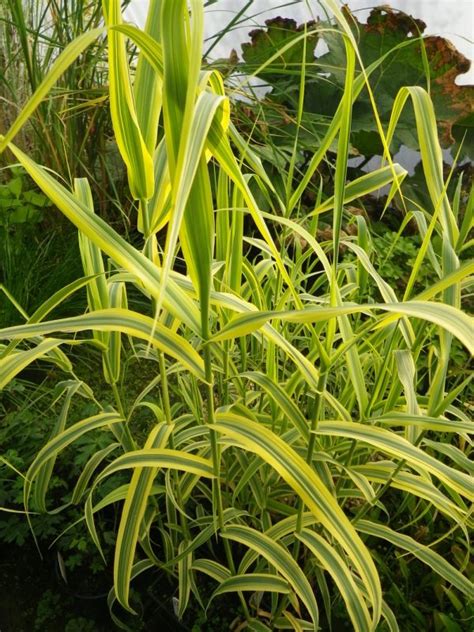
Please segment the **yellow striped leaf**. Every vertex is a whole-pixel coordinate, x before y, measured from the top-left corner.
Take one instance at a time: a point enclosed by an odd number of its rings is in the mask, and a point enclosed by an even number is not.
[[[264,426],[232,413],[217,412],[213,429],[233,439],[247,450],[257,454],[267,463],[271,465],[298,495],[314,516],[334,537],[346,552],[352,564],[358,571],[368,592],[374,610],[373,617],[374,623],[379,621],[381,610],[381,589],[378,575],[372,557],[332,495],[314,470],[284,441]]]

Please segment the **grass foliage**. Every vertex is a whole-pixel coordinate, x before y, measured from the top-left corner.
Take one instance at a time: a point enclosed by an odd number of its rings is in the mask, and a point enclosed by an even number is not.
[[[362,69],[354,35],[335,0],[322,2],[335,18],[346,60],[344,93],[335,116],[300,179],[293,176],[299,156],[297,139],[289,165],[270,179],[258,155],[232,124],[231,105],[221,73],[201,67],[204,13],[201,0],[151,0],[145,30],[123,23],[118,0],[103,0],[104,26],[96,19],[79,25],[76,35],[33,85],[32,95],[0,140],[1,151],[8,148],[47,198],[77,229],[84,276],[53,294],[21,324],[0,329],[0,384],[3,388],[37,360],[57,366],[61,409],[49,441],[39,450],[24,476],[24,511],[57,512],[47,495],[56,464],[65,449],[99,428],[108,434],[109,444],[92,455],[77,480],[69,503],[85,507],[84,519],[94,543],[102,550],[98,514],[118,506],[119,518],[114,557],[114,584],[108,599],[112,617],[120,627],[123,609],[134,612],[131,586],[138,576],[154,568],[176,586],[178,616],[182,618],[191,600],[208,609],[233,592],[250,629],[317,630],[345,618],[357,632],[399,628],[412,607],[406,594],[391,584],[412,573],[415,582],[430,568],[425,588],[466,619],[473,586],[468,581],[472,489],[469,434],[473,427],[462,395],[470,379],[451,375],[452,348],[473,350],[472,322],[463,309],[474,265],[464,260],[473,213],[473,197],[448,199],[434,110],[428,93],[417,85],[399,90],[388,128],[382,129],[369,80],[378,63]],[[104,49],[107,36],[108,94],[114,137],[126,168],[141,244],[127,240],[98,214],[87,178],[77,178],[71,189],[18,145],[14,139],[50,102],[48,95],[87,50]],[[353,236],[340,231],[349,205],[384,186],[403,203],[404,169],[390,159],[391,140],[407,103],[411,102],[430,204],[409,215],[420,227],[420,245],[404,285],[386,281],[373,263],[371,225],[359,214]],[[385,155],[382,167],[347,184],[346,179],[352,109],[362,91],[369,96]],[[334,191],[320,190],[310,215],[302,212],[302,194],[335,142]],[[86,349],[100,355],[108,396],[79,377],[75,362]],[[57,319],[54,312],[66,299],[86,288],[87,312]],[[90,400],[94,413],[72,424],[68,413],[76,396]],[[435,271],[436,281],[420,292],[416,283],[428,264]],[[315,239],[321,216],[333,225],[327,240]],[[128,67],[127,40],[139,49],[136,72]],[[119,472],[128,474],[125,485],[105,486]],[[141,295],[141,310],[132,309],[129,298]],[[131,376],[140,386],[132,398],[129,388]],[[80,81],[67,87],[82,94]]]

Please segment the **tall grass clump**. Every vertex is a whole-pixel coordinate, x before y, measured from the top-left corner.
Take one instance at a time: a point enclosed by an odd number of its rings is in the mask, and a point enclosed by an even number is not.
[[[97,428],[109,433],[109,445],[91,457],[71,493],[71,505],[83,504],[85,523],[96,546],[102,550],[97,515],[114,507],[119,514],[109,606],[115,622],[123,627],[117,606],[134,613],[131,585],[140,574],[154,571],[177,592],[177,614],[181,618],[191,602],[211,611],[215,600],[233,592],[248,629],[328,630],[340,609],[356,631],[397,630],[401,606],[390,587],[390,563],[399,558],[405,569],[425,564],[435,581],[430,587],[461,606],[474,596],[467,575],[473,491],[467,454],[472,426],[461,398],[467,379],[448,391],[447,380],[454,341],[473,352],[472,322],[462,309],[474,266],[462,259],[472,220],[473,198],[448,200],[432,102],[424,88],[407,86],[399,92],[387,130],[380,125],[370,79],[379,62],[362,69],[354,36],[335,0],[322,3],[333,13],[346,55],[345,88],[337,113],[299,181],[293,178],[298,143],[282,183],[269,178],[251,143],[235,129],[225,83],[218,71],[201,67],[204,16],[201,0],[151,0],[145,29],[124,24],[118,0],[103,0],[104,23],[79,34],[55,60],[9,129],[3,130],[0,147],[9,150],[53,204],[77,227],[84,276],[48,298],[22,325],[0,329],[0,387],[38,359],[57,366],[62,376],[64,405],[51,437],[25,472],[24,512],[57,512],[47,497],[52,473],[65,448]],[[108,93],[114,137],[127,171],[130,194],[136,202],[140,246],[128,242],[97,214],[88,179],[78,177],[71,189],[15,144],[15,137],[47,100],[51,90],[75,60],[107,35]],[[405,170],[391,159],[389,144],[406,103],[411,102],[431,205],[412,214],[420,227],[422,242],[403,296],[384,280],[372,263],[370,224],[358,215],[356,236],[340,233],[346,205],[385,186],[402,200]],[[346,179],[352,108],[362,90],[369,91],[385,152],[383,166],[349,184]],[[303,191],[334,144],[338,143],[333,192],[321,190],[312,213],[302,221],[300,210]],[[86,351],[100,354],[109,394],[99,401],[94,385],[78,378],[74,358]],[[56,307],[81,288],[87,289],[87,312],[66,318],[53,318]],[[70,424],[69,404],[78,395],[91,399],[95,414]],[[437,274],[436,282],[417,295],[412,291],[418,272],[429,262]],[[319,216],[332,217],[332,236],[322,243],[315,238]],[[130,398],[127,379],[145,367],[138,395]],[[136,72],[130,72],[126,50],[128,40],[139,48]],[[131,293],[143,296],[140,313],[128,307]],[[107,484],[118,472],[127,473],[126,483],[111,487]],[[368,299],[367,284],[376,288],[376,301]],[[413,535],[423,525],[429,539]],[[393,561],[383,558],[388,543]],[[351,259],[340,257],[343,249],[354,254]]]
[[[107,105],[108,69],[104,37],[98,37],[75,57],[49,88],[48,99],[41,100],[30,114],[27,123],[16,131],[17,144],[43,165],[52,169],[70,184],[75,177],[87,176],[102,211],[116,196],[113,186],[120,186],[116,163],[112,129]],[[84,33],[99,28],[103,23],[102,3],[90,0],[5,0],[0,8],[0,120],[4,130],[10,126],[25,103],[47,78],[53,65],[63,50]]]

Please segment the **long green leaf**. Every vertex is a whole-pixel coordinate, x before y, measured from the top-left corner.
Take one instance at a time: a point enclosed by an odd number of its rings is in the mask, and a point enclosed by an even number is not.
[[[133,89],[136,105],[136,115],[138,124],[148,151],[152,157],[156,146],[157,134],[162,102],[162,74],[141,50],[138,60],[136,74]],[[150,0],[144,32],[136,29],[155,44],[157,48],[161,48],[158,42],[160,35],[161,22],[160,9],[160,0]],[[130,29],[135,27],[120,25]],[[116,28],[119,32],[124,33],[120,28]]]
[[[238,415],[220,412],[216,416],[216,423],[213,427],[216,431],[230,437],[248,450],[257,454],[267,463],[271,465],[298,495],[311,512],[335,538],[345,550],[353,566],[358,570],[370,597],[374,611],[374,624],[379,620],[381,609],[381,590],[378,575],[371,556],[332,495],[316,473],[298,454],[279,437],[263,426]]]
[[[344,188],[343,199],[344,204],[348,204],[353,201],[393,183],[394,175],[398,177],[401,183],[407,174],[407,171],[395,162],[392,167],[384,167],[363,175],[347,183]],[[335,203],[335,198],[332,196],[326,200],[307,216],[308,217],[325,212],[332,209]]]
[[[439,489],[424,476],[416,475],[404,470],[397,472],[395,462],[385,462],[371,463],[361,466],[353,466],[352,471],[360,473],[370,480],[379,483],[385,484],[389,483],[394,488],[426,500],[433,504],[437,509],[443,513],[450,519],[454,519],[461,528],[466,520],[466,512],[462,510],[459,506],[446,497]]]
[[[164,448],[149,448],[140,450],[131,451],[119,457],[106,467],[94,483],[97,484],[106,477],[118,471],[133,468],[166,468],[189,472],[196,475],[212,479],[214,475],[211,462],[207,459],[201,457],[176,450]]]
[[[474,491],[470,477],[438,460],[412,444],[403,437],[384,428],[357,423],[349,423],[341,421],[321,421],[315,432],[320,435],[339,436],[367,443],[377,448],[401,459],[405,459],[410,466],[426,471],[440,479],[444,484],[467,498],[474,500]]]
[[[201,477],[214,478],[212,463],[208,459],[176,450],[161,448],[148,448],[140,450],[132,450],[119,457],[107,466],[95,480],[86,502],[85,509],[85,517],[90,534],[99,551],[103,555],[93,516],[94,510],[92,502],[92,497],[95,487],[108,476],[120,471],[137,468],[150,468],[154,469],[165,468],[174,469],[191,473]],[[119,579],[119,585],[123,591],[123,595],[128,595],[128,587],[121,584]],[[126,608],[133,612],[128,605],[123,604]],[[143,500],[138,497],[138,501]]]
[[[153,482],[158,470],[157,468],[141,468],[135,467],[123,508],[116,541],[114,565],[114,584],[117,598],[123,607],[129,610],[129,590],[133,565],[140,526],[149,500],[149,495]],[[143,449],[158,448],[164,448],[173,428],[164,423],[157,425],[150,434]]]
[[[165,288],[161,288],[161,271],[144,255],[131,245],[99,217],[88,212],[75,196],[59,183],[43,168],[38,165],[18,148],[10,143],[9,147],[16,157],[32,178],[45,194],[70,221],[105,253],[111,257],[116,264],[134,275],[136,283],[141,284],[151,296],[162,301],[165,308],[196,332],[200,332],[200,323],[199,314],[195,304],[182,292],[173,279],[169,279]]]
[[[474,422],[458,420],[452,420],[440,417],[438,418],[402,412],[391,412],[379,417],[374,417],[371,421],[392,426],[401,426],[414,425],[418,426],[422,429],[437,432],[470,433],[474,432]]]
[[[43,463],[36,474],[36,484],[34,488],[33,499],[33,503],[36,509],[41,512],[46,512],[46,494],[53,471],[57,456],[55,452],[48,460]],[[66,426],[72,399],[75,393],[82,387],[80,382],[66,383],[64,390],[64,399],[59,416],[52,431],[52,437],[56,436],[63,432]]]
[[[358,632],[364,632],[375,628],[371,624],[370,616],[363,597],[357,586],[355,581],[340,555],[319,535],[313,531],[304,528],[301,533],[295,536],[302,541],[322,564],[329,573],[336,584],[344,600],[354,628]]]
[[[46,322],[21,325],[0,330],[0,338],[13,339],[23,339],[38,335],[43,335],[58,332],[64,333],[85,331],[86,330],[120,332],[145,340],[165,353],[176,359],[197,377],[204,380],[205,376],[202,359],[185,339],[161,324],[155,325],[151,318],[133,311],[119,308],[103,309],[89,314]]]
[[[104,30],[103,28],[97,28],[80,35],[76,38],[63,50],[49,70],[47,74],[32,96],[23,108],[5,136],[0,136],[0,155],[22,128],[60,77],[88,46],[102,34]]]
[[[11,352],[0,360],[0,389],[3,389],[12,379],[33,362],[38,359],[43,358],[53,350],[58,348],[63,342],[62,340],[52,339],[48,339],[41,342],[33,348],[28,350]]]
[[[129,66],[126,54],[124,36],[112,27],[122,22],[119,0],[103,0],[104,12],[108,28],[109,64],[109,91],[111,116],[118,148],[127,167],[130,190],[134,198],[138,200],[145,200],[153,196],[154,186],[154,173],[152,155],[147,147],[142,135],[137,117],[131,84]]]
[[[281,578],[274,575],[259,573],[245,575],[236,575],[224,580],[213,593],[210,599],[210,602],[218,595],[231,592],[242,592],[246,591],[257,592],[273,592],[287,594],[291,591],[287,582]]]
[[[402,316],[409,316],[431,322],[447,330],[460,340],[468,350],[474,353],[474,344],[472,335],[473,319],[458,309],[446,304],[423,301],[410,301],[405,303],[389,304],[382,303],[331,307],[314,307],[301,310],[278,312],[273,311],[263,312],[254,311],[234,318],[219,333],[214,336],[213,340],[224,340],[245,335],[257,330],[270,320],[277,319],[290,322],[307,323],[325,321],[344,315],[368,312],[375,310],[381,310],[393,313],[393,315],[383,317],[374,322],[375,327],[386,326]]]
[[[438,574],[454,586],[470,599],[474,599],[474,588],[473,584],[443,557],[428,547],[410,537],[395,531],[384,525],[366,520],[360,520],[357,525],[357,529],[362,533],[386,540],[395,546],[407,551],[432,568]]]
[[[51,439],[37,454],[27,472],[24,487],[24,500],[25,508],[28,507],[30,493],[32,484],[44,465],[57,456],[57,454],[86,433],[99,428],[105,428],[123,421],[122,417],[113,411],[92,416],[81,421],[66,429]]]
[[[317,604],[312,587],[305,576],[302,570],[284,547],[266,535],[246,526],[234,525],[228,525],[221,536],[241,543],[255,551],[264,558],[286,579],[307,609],[311,617],[314,624],[314,629],[318,630],[319,613]]]

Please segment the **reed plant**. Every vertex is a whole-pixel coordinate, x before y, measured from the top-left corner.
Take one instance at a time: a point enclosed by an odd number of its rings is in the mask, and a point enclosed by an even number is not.
[[[104,38],[98,38],[72,61],[51,88],[48,99],[41,102],[16,137],[18,145],[43,165],[52,169],[71,185],[75,177],[88,177],[98,204],[103,212],[117,196],[114,186],[120,188],[120,173],[118,169],[107,101],[108,71]],[[45,79],[58,56],[77,37],[86,31],[99,27],[103,22],[101,3],[93,0],[47,0],[40,2],[33,0],[5,0],[0,9],[0,119],[3,129],[8,128],[22,107]],[[128,0],[121,3],[124,9],[128,4]]]
[[[104,25],[84,30],[58,56],[1,141],[58,209],[77,227],[84,275],[50,297],[22,325],[1,329],[0,388],[37,360],[55,364],[64,374],[61,391],[62,407],[52,435],[25,473],[24,512],[59,511],[46,498],[52,473],[64,449],[88,433],[101,428],[110,434],[110,444],[91,457],[72,491],[71,504],[84,503],[84,519],[93,541],[102,549],[95,516],[113,505],[120,513],[114,556],[114,584],[107,599],[116,625],[124,627],[118,607],[134,612],[131,585],[140,574],[154,571],[174,582],[180,619],[192,601],[211,612],[215,600],[235,593],[247,629],[329,629],[342,602],[352,627],[359,632],[398,628],[388,569],[380,548],[380,540],[407,565],[425,563],[439,590],[462,609],[474,593],[468,578],[472,490],[469,434],[473,428],[462,398],[468,377],[451,390],[446,387],[454,339],[473,352],[472,322],[463,309],[474,265],[463,260],[473,216],[473,198],[448,200],[432,102],[424,88],[407,86],[399,92],[387,130],[380,125],[370,82],[378,63],[362,68],[356,40],[337,2],[325,0],[346,53],[345,90],[335,116],[300,179],[292,178],[299,151],[296,138],[289,168],[280,183],[269,178],[249,139],[241,136],[232,123],[231,104],[220,72],[201,67],[204,13],[201,0],[151,0],[145,29],[124,24],[118,0],[103,0]],[[48,100],[51,89],[77,58],[106,35],[110,110],[115,139],[127,171],[130,194],[137,203],[137,227],[143,241],[138,247],[123,238],[97,213],[87,178],[78,178],[70,189],[14,143],[16,135]],[[357,216],[357,234],[351,237],[340,232],[347,205],[385,186],[403,201],[404,169],[391,160],[390,145],[399,117],[409,101],[412,107],[431,205],[410,214],[420,227],[421,247],[402,296],[383,279],[371,261],[371,228],[363,216]],[[349,183],[346,178],[352,108],[362,90],[368,91],[385,153],[382,167]],[[79,355],[86,346],[99,352],[111,397],[99,402],[92,385],[77,377],[70,349]],[[302,221],[299,207],[306,187],[335,143],[337,148],[333,191],[320,190],[313,212]],[[56,306],[83,287],[87,290],[88,311],[73,317],[54,319]],[[79,394],[95,403],[97,413],[76,423],[69,423],[70,402]],[[413,285],[427,261],[434,269],[437,281],[416,295]],[[129,398],[127,378],[147,365],[138,396]],[[332,220],[332,237],[322,242],[315,237],[320,216]],[[104,493],[103,486],[116,472],[129,472],[129,482]],[[130,72],[126,51],[127,39],[139,48],[136,73]],[[145,307],[139,312],[128,308],[131,291],[141,293]],[[430,540],[423,541],[413,533],[425,524]],[[340,257],[342,247],[354,254],[351,260]]]

